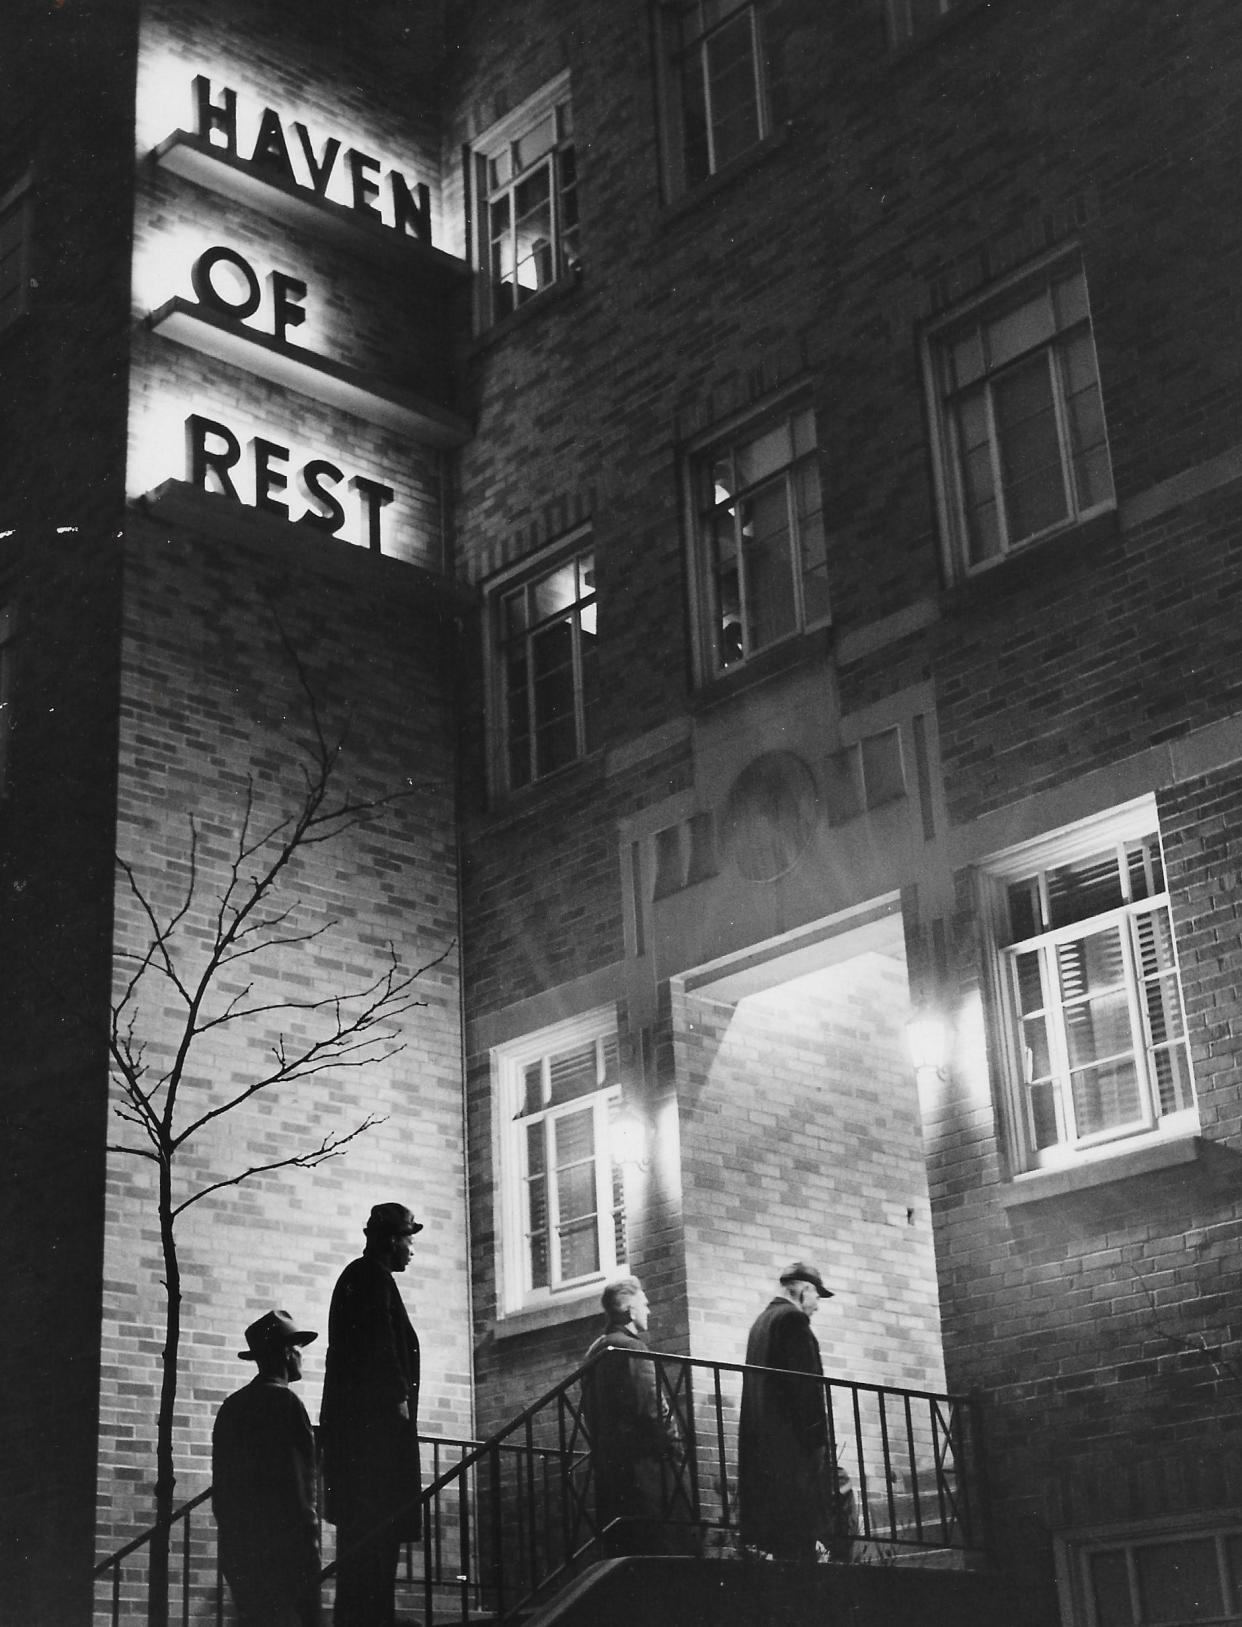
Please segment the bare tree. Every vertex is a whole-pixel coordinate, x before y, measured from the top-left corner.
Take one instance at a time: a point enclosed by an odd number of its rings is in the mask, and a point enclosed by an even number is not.
[[[312,1168],[343,1153],[349,1144],[382,1120],[373,1115],[304,1149],[197,1183],[186,1169],[185,1151],[209,1126],[284,1083],[385,1061],[403,1048],[396,1036],[398,1019],[424,1002],[412,994],[418,980],[446,958],[452,943],[413,972],[403,972],[391,942],[381,971],[358,986],[298,999],[279,989],[266,995],[255,991],[267,972],[266,958],[305,948],[338,924],[330,919],[304,927],[305,908],[296,894],[296,861],[318,845],[339,840],[415,789],[407,786],[387,795],[367,799],[338,786],[343,741],[329,745],[302,664],[293,657],[310,708],[314,739],[303,764],[301,789],[288,811],[271,823],[258,817],[253,779],[249,780],[225,864],[215,870],[214,887],[198,819],[189,817],[185,883],[175,901],[161,910],[135,865],[118,855],[116,865],[144,926],[145,947],[118,953],[128,972],[110,1015],[111,1071],[119,1093],[113,1112],[138,1134],[109,1148],[154,1164],[166,1304],[156,1451],[156,1526],[149,1575],[149,1620],[157,1626],[167,1620],[169,1525],[175,1504],[174,1433],[182,1300],[176,1224],[191,1207],[211,1195],[276,1170]],[[216,1096],[200,1068],[203,1047],[248,1023],[277,1029],[251,1079]]]

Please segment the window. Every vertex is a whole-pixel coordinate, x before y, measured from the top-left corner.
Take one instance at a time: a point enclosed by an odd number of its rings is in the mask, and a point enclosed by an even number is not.
[[[895,47],[934,28],[950,13],[962,7],[966,0],[887,0],[891,42]]]
[[[8,779],[10,743],[13,725],[12,712],[13,703],[15,611],[12,605],[0,602],[0,795],[7,789]]]
[[[561,768],[595,747],[599,701],[597,672],[595,575],[592,550],[585,548],[498,591],[494,598],[504,744],[504,779],[509,789],[518,789]]]
[[[705,670],[710,677],[741,664],[783,639],[829,619],[827,560],[813,409],[792,409],[731,441],[714,446],[693,460],[692,477]]]
[[[941,493],[955,573],[971,572],[993,565],[1017,549],[1113,505],[1114,493],[1085,279],[1081,266],[1061,264],[935,334],[930,349],[932,408],[938,434]]]
[[[765,138],[773,127],[757,6],[731,0],[667,0],[659,8],[667,190],[674,196],[715,174]]]
[[[576,273],[580,265],[577,188],[572,115],[566,75],[491,129],[475,152],[476,191],[479,202],[477,258],[484,271],[485,303],[482,315],[484,325],[499,320],[549,286]]]
[[[1003,1012],[1013,1111],[1024,1167],[1050,1166],[1143,1133],[1184,1131],[1195,1128],[1193,1087],[1167,891],[1153,808],[1143,803],[1115,818],[1097,821],[1021,854],[992,871],[992,910],[999,1002]]]
[[[1242,1624],[1242,1527],[1231,1521],[1215,1529],[1210,1526],[1109,1540],[1086,1540],[1063,1543],[1062,1573],[1072,1598],[1074,1627],[1190,1627],[1194,1624]]]
[[[511,1310],[547,1300],[560,1293],[591,1287],[626,1263],[626,1237],[622,1170],[612,1151],[621,1104],[616,1023],[611,1008],[564,1023],[494,1052],[500,1139],[499,1155],[505,1307]]]
[[[0,332],[13,324],[27,309],[28,278],[27,257],[29,233],[29,202],[28,181],[23,181],[0,197]]]
[[[900,729],[894,726],[865,736],[857,742],[831,755],[826,765],[824,788],[826,810],[831,825],[845,824],[861,814],[905,798],[906,787]]]

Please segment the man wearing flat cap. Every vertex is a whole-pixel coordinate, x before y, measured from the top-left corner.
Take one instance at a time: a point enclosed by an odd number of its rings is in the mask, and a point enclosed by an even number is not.
[[[221,1566],[236,1605],[240,1627],[312,1627],[319,1619],[319,1540],[315,1501],[315,1447],[306,1408],[288,1386],[302,1377],[302,1347],[316,1339],[316,1333],[298,1328],[287,1312],[274,1309],[246,1328],[246,1349],[237,1356],[257,1363],[257,1376],[221,1403],[212,1434],[212,1503],[217,1525]]]
[[[815,1560],[820,1543],[833,1558],[848,1556],[848,1526],[842,1531],[848,1505],[844,1478],[831,1455],[820,1349],[810,1323],[822,1300],[833,1297],[816,1267],[797,1260],[780,1273],[779,1291],[756,1319],[749,1334],[746,1367],[781,1369],[780,1373],[744,1373],[740,1416],[738,1477],[741,1541],[779,1559]]]
[[[409,1209],[395,1202],[375,1205],[366,1224],[364,1254],[344,1268],[332,1294],[321,1426],[327,1517],[336,1527],[337,1566],[334,1617],[336,1627],[392,1627],[394,1575],[402,1543],[419,1535],[421,1477],[417,1429],[420,1346],[393,1276],[409,1264],[413,1236],[423,1229]]]

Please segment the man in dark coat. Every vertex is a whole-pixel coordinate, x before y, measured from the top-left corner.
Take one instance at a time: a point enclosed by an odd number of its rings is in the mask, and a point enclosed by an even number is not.
[[[671,1408],[660,1394],[654,1361],[631,1359],[625,1352],[648,1350],[649,1303],[639,1280],[631,1275],[609,1285],[601,1296],[607,1326],[587,1351],[587,1359],[608,1351],[583,1378],[583,1404],[586,1427],[592,1447],[598,1523],[609,1555],[669,1553],[685,1547],[672,1524],[674,1496],[673,1467],[680,1463],[683,1452]]]
[[[301,1347],[315,1340],[316,1333],[298,1329],[286,1311],[271,1311],[246,1328],[247,1349],[238,1356],[258,1363],[258,1376],[223,1402],[216,1416],[212,1440],[212,1502],[217,1526],[221,1566],[236,1605],[240,1627],[312,1627],[319,1621],[319,1541],[315,1499],[315,1446],[310,1422],[303,1404],[288,1386],[302,1377]]]
[[[345,1267],[333,1291],[321,1423],[327,1517],[337,1528],[335,1627],[390,1627],[393,1621],[393,1585],[401,1544],[419,1535],[421,1477],[417,1429],[420,1347],[393,1276],[409,1264],[413,1236],[423,1228],[404,1205],[387,1203],[374,1206],[367,1223],[365,1253]]]
[[[815,1560],[818,1542],[834,1557],[847,1557],[849,1529],[841,1530],[848,1499],[844,1478],[831,1456],[820,1349],[809,1322],[823,1300],[833,1296],[814,1267],[798,1261],[781,1273],[779,1293],[758,1316],[751,1329],[746,1352],[746,1366],[782,1369],[781,1373],[743,1375],[739,1438],[740,1534],[743,1542],[779,1558]]]

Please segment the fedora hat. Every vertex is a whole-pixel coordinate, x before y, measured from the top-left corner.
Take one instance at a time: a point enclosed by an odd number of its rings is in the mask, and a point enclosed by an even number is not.
[[[820,1298],[834,1297],[833,1291],[826,1287],[820,1273],[816,1268],[801,1261],[795,1261],[781,1272],[779,1280],[783,1286],[796,1281],[806,1282],[815,1287]]]
[[[423,1229],[422,1223],[418,1222],[411,1211],[403,1205],[395,1202],[376,1204],[372,1209],[364,1230],[367,1235],[403,1236],[416,1234]]]
[[[261,1354],[275,1345],[287,1343],[306,1345],[318,1338],[316,1332],[298,1329],[288,1312],[281,1310],[274,1310],[266,1313],[246,1328],[245,1337],[248,1348],[237,1353],[239,1359],[257,1360]]]

